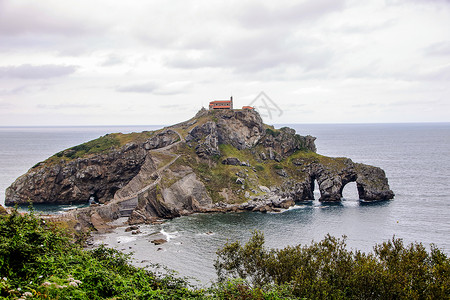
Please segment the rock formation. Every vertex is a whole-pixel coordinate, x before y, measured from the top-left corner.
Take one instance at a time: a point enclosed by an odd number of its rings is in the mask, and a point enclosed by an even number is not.
[[[86,203],[91,196],[101,203],[105,203],[114,198],[115,193],[122,189],[130,180],[138,174],[146,158],[147,153],[143,146],[131,142],[121,148],[84,158],[80,158],[68,161],[62,159],[54,163],[43,164],[33,168],[16,180],[7,190],[5,201],[5,205],[24,204],[30,200],[34,203],[55,203],[59,204]]]
[[[16,180],[6,191],[6,205],[23,204],[30,200],[35,203],[84,203],[93,198],[102,205],[77,210],[71,213],[85,226],[92,226],[99,230],[107,222],[122,216],[129,217],[129,223],[134,224],[153,221],[158,218],[171,218],[196,212],[253,210],[258,211],[278,210],[294,205],[296,201],[312,200],[316,180],[320,190],[320,201],[341,201],[343,187],[350,182],[356,182],[360,199],[368,201],[393,199],[394,194],[390,189],[384,171],[376,167],[355,163],[346,158],[331,158],[316,154],[315,137],[297,135],[293,129],[285,127],[278,130],[264,124],[258,113],[252,110],[235,110],[211,111],[201,110],[193,119],[158,131],[127,135],[112,134],[63,151],[38,164]]]

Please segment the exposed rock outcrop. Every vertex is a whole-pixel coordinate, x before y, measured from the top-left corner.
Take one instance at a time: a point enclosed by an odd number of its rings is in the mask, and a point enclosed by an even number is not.
[[[222,164],[227,165],[232,165],[237,166],[241,165],[241,161],[237,158],[233,157],[229,157],[227,158],[223,160],[222,159]]]
[[[88,199],[92,196],[100,203],[105,203],[113,198],[116,192],[125,186],[134,177],[138,174],[145,160],[147,152],[142,146],[135,143],[130,143],[119,149],[112,149],[106,153],[99,154],[84,158],[79,158],[69,161],[62,160],[57,163],[45,164],[39,166],[31,169],[25,174],[18,178],[6,191],[5,205],[24,204],[30,200],[34,203],[56,203],[60,204],[83,203],[87,203]]]
[[[201,110],[193,119],[153,133],[147,132],[130,136],[108,135],[103,138],[113,145],[110,149],[99,145],[101,153],[91,154],[86,147],[77,147],[66,150],[33,168],[14,182],[6,191],[6,205],[27,203],[29,199],[35,203],[86,203],[91,196],[103,205],[76,210],[70,213],[80,227],[88,227],[101,231],[109,230],[108,222],[127,216],[129,224],[151,222],[161,218],[172,218],[196,212],[231,211],[278,211],[293,205],[297,201],[313,200],[314,196],[314,184],[317,180],[320,192],[320,201],[341,201],[344,186],[350,182],[356,182],[360,199],[368,201],[393,199],[394,194],[390,189],[384,171],[376,167],[355,163],[349,159],[324,157],[316,153],[315,137],[296,135],[295,130],[285,127],[278,130],[264,124],[256,110],[239,110],[211,111]],[[129,141],[131,137],[135,139],[131,142],[122,146],[122,141]],[[87,152],[80,154],[80,149]]]
[[[204,184],[198,180],[196,175],[190,168],[182,167],[175,174],[171,174],[171,176],[179,179],[168,187],[159,189],[153,189],[139,195],[139,202],[136,208],[131,215],[129,219],[130,223],[135,224],[159,218],[171,218],[196,212],[205,212],[212,208],[212,200],[208,194]]]
[[[196,152],[199,157],[205,158],[213,156],[220,156],[219,144],[219,140],[216,122],[210,121],[195,127],[190,131],[185,139],[188,145],[192,145],[192,141],[198,143],[195,147]]]
[[[269,149],[269,156],[272,160],[275,158],[273,150],[274,151],[279,154],[283,157],[286,157],[292,154],[296,151],[302,149],[307,149],[311,151],[316,152],[316,147],[314,142],[316,138],[309,135],[307,136],[301,136],[295,133],[295,129],[284,127],[276,131],[269,128],[266,129],[266,133],[261,143],[266,149]]]
[[[179,135],[174,131],[169,129],[161,132],[150,138],[144,143],[144,148],[147,150],[162,148],[170,145],[175,143],[176,142],[180,140]]]
[[[292,154],[298,150],[307,150],[315,152],[316,148],[314,143],[315,137],[309,136],[301,136],[295,133],[294,129],[285,127],[278,130],[265,127],[260,116],[256,111],[250,110],[235,111],[227,110],[209,112],[212,120],[196,126],[191,129],[186,137],[186,141],[189,145],[194,147],[198,156],[204,158],[221,155],[219,145],[223,144],[230,145],[239,150],[250,149],[260,145],[265,148],[268,153],[269,158],[273,160],[277,159],[279,160]],[[202,112],[201,115],[209,114],[206,112]]]
[[[265,134],[264,125],[260,116],[257,112],[250,110],[238,110],[240,111],[225,110],[216,113],[217,120],[218,144],[228,144],[240,150],[251,148],[256,145]]]

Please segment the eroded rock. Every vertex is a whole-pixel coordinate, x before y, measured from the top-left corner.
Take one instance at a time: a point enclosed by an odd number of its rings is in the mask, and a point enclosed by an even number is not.
[[[178,134],[174,131],[169,129],[170,130],[165,130],[157,134],[151,138],[147,140],[144,144],[144,148],[147,150],[156,149],[166,147],[173,144],[179,140],[179,138]]]
[[[5,205],[26,204],[30,200],[34,203],[56,203],[60,204],[83,203],[87,203],[90,197],[93,195],[98,202],[104,203],[113,198],[115,193],[124,186],[139,173],[141,167],[145,160],[147,153],[143,147],[126,145],[120,149],[113,149],[106,153],[68,161],[62,160],[56,164],[42,165],[38,167],[30,169],[27,173],[18,178],[11,186],[6,189],[5,200]]]
[[[232,165],[237,166],[242,165],[241,161],[237,158],[233,157],[229,157],[225,159],[222,162],[222,164],[227,165]]]
[[[156,245],[160,245],[165,243],[168,241],[165,239],[155,239],[150,242]],[[158,250],[160,249],[159,247]]]

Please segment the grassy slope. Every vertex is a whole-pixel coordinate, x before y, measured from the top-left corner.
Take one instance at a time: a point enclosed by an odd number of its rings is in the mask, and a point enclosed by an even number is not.
[[[117,149],[131,142],[143,142],[147,139],[155,135],[159,130],[157,131],[145,131],[138,133],[133,132],[128,134],[118,133],[112,133],[73,147],[67,149],[59,152],[49,158],[43,162],[38,163],[34,167],[54,164],[58,163],[62,160],[69,161],[79,158],[85,158],[96,154],[107,153],[113,149]]]

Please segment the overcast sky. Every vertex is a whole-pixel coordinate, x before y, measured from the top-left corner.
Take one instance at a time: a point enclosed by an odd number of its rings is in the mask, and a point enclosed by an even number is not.
[[[264,117],[267,123],[450,122],[450,0],[346,0],[260,1],[132,0],[124,1],[102,0],[0,0],[0,126],[31,125],[114,125],[170,124],[188,119],[214,99],[226,99],[233,95],[237,107],[253,103],[263,114],[263,100],[277,110]],[[265,98],[252,102],[263,90],[272,102]]]

